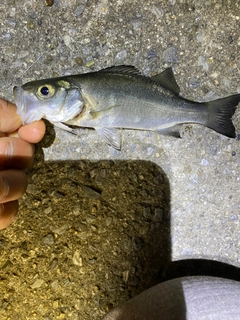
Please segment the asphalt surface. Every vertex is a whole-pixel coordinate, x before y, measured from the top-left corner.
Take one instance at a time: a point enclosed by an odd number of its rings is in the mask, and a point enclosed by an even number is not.
[[[176,139],[151,132],[124,130],[122,151],[118,151],[108,146],[94,130],[82,129],[79,138],[48,125],[48,131],[43,141],[37,146],[35,166],[29,173],[29,188],[21,203],[19,218],[13,225],[0,233],[0,307],[0,319],[101,319],[108,310],[158,282],[180,275],[193,274],[206,274],[239,279],[240,254],[239,231],[240,203],[240,141],[227,138],[199,125],[183,126],[183,139]],[[0,77],[1,85],[0,96],[13,101],[12,87],[32,80],[93,71],[114,65],[134,65],[145,75],[153,75],[161,72],[167,67],[172,67],[183,96],[198,101],[208,101],[240,92],[240,5],[238,1],[137,1],[55,0],[51,7],[51,1],[35,0],[28,1],[2,0],[0,4],[0,32],[1,50]],[[240,105],[234,116],[235,127],[240,133]]]

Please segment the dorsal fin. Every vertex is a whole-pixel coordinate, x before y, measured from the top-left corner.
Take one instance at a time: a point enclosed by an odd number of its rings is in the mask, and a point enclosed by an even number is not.
[[[103,73],[101,72],[105,73],[118,74],[135,75],[140,75],[140,72],[136,67],[128,65],[121,65],[119,66],[114,66],[103,69],[98,72]]]
[[[176,81],[173,73],[172,68],[168,68],[161,73],[155,76],[151,77],[151,81],[152,80],[158,83],[163,87],[169,90],[174,93],[174,94],[179,95],[180,91],[180,89]]]

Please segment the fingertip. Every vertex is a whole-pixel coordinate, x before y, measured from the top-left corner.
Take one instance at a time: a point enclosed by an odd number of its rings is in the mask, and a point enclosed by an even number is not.
[[[4,100],[0,98],[0,132],[7,133],[17,130],[21,125],[21,119],[20,115],[16,113],[16,105],[8,101]]]
[[[36,143],[40,141],[43,137],[46,131],[46,127],[44,121],[40,120],[29,124],[25,125],[19,128],[18,132],[18,136],[26,141],[30,142],[31,143]]]
[[[0,205],[0,230],[2,230],[8,227],[16,218],[18,210],[19,205],[17,200],[9,202],[1,204]]]

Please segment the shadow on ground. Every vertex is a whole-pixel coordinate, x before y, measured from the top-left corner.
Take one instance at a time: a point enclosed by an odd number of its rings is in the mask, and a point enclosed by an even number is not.
[[[0,301],[1,308],[0,315],[1,319],[23,319],[35,317],[48,320],[60,317],[75,319],[99,319],[116,305],[128,300],[148,288],[166,280],[187,275],[211,275],[239,280],[239,269],[216,261],[202,260],[188,260],[171,262],[170,215],[170,192],[169,181],[161,168],[149,161],[60,161],[44,162],[41,146],[51,145],[51,138],[37,147],[35,167],[29,172],[29,185],[26,194],[21,202],[19,218],[11,227],[0,233],[1,254],[0,259],[0,271],[1,289],[4,293]]]
[[[167,268],[166,276],[166,280],[175,279],[173,278],[188,276],[211,276],[223,278],[240,281],[240,269],[232,265],[218,261],[209,260],[205,259],[185,259],[187,260],[182,260],[170,262]]]
[[[115,305],[127,300],[164,279],[171,255],[170,236],[170,191],[168,179],[162,170],[156,164],[146,161],[80,161],[44,162],[41,146],[37,149],[35,166],[29,173],[29,186],[20,206],[20,216],[12,226],[0,234],[0,242],[2,246],[0,262],[4,296],[2,302],[2,318],[28,318],[36,314],[38,318],[55,319],[63,314],[68,318],[99,319]]]

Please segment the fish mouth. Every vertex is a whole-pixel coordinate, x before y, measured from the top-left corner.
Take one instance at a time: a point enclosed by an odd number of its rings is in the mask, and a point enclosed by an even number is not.
[[[13,88],[14,98],[14,103],[16,104],[17,108],[17,115],[18,113],[21,117],[23,126],[24,125],[39,120],[43,117],[43,115],[37,107],[37,104],[33,97],[32,97],[27,93],[20,86],[16,86]]]

